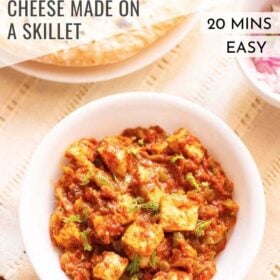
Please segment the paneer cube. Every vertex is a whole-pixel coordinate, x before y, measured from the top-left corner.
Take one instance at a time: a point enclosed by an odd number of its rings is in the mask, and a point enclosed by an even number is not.
[[[145,221],[140,221],[138,220],[128,227],[126,231],[122,237],[122,242],[125,250],[129,256],[133,255],[144,256],[150,256],[156,249],[162,240],[163,240],[164,236],[163,230],[159,224],[152,223]]]
[[[94,152],[96,145],[97,142],[93,139],[89,140],[90,139],[82,139],[82,140],[74,142],[71,146],[68,147],[65,153],[66,157],[70,159],[70,160],[74,160],[78,162],[79,164],[83,165],[84,162],[88,160],[91,161],[93,161],[94,156]]]
[[[65,272],[67,275],[71,276],[71,279],[77,279],[90,280],[91,278],[91,268],[90,270],[91,265],[90,261],[86,257],[81,251],[77,250],[78,251],[70,252],[72,251],[67,251],[61,255],[60,259],[60,263],[62,268]]]
[[[182,147],[183,147],[186,141],[187,136],[191,134],[190,133],[187,129],[179,129],[179,130],[170,135],[167,139],[168,145],[174,152],[179,153],[182,151]]]
[[[138,214],[138,210],[135,199],[131,195],[125,194],[118,197],[118,209],[117,207],[118,215],[118,221],[119,221],[121,225],[126,225],[136,220]]]
[[[113,193],[117,191],[118,189],[115,183],[110,175],[104,171],[93,166],[90,178],[90,180],[94,181],[97,186],[102,190],[109,193]]]
[[[188,157],[198,162],[200,162],[204,156],[205,154],[205,150],[198,139],[193,136],[187,129],[179,129],[178,131],[171,135],[167,138],[168,145],[174,152],[180,154],[178,153],[184,154],[184,156]]]
[[[91,205],[90,204],[90,203],[84,201],[82,197],[80,197],[74,202],[73,209],[75,213],[78,213],[85,221],[89,216],[90,214],[93,210]]]
[[[110,244],[111,240],[110,236],[110,232],[108,231],[106,223],[106,218],[105,216],[97,215],[93,215],[92,222],[94,235],[98,240],[104,244]]]
[[[197,162],[201,162],[205,154],[204,148],[203,148],[199,142],[196,142],[192,144],[186,144],[184,148],[185,153],[183,153]]]
[[[163,196],[164,192],[160,187],[159,183],[159,175],[156,169],[144,167],[140,165],[138,168],[139,177],[140,185],[141,183],[140,191],[141,195],[146,198],[146,200],[152,201],[156,203],[159,203],[162,196]]]
[[[141,186],[141,190],[140,192],[142,196],[146,198],[146,200],[151,201],[158,204],[160,202],[161,198],[164,194],[164,193],[156,184],[152,183],[144,185]]]
[[[161,199],[160,208],[160,223],[164,231],[168,232],[179,231],[190,231],[195,229],[197,223],[198,217],[198,205],[193,204],[184,206],[178,206],[178,198],[173,201],[172,197],[165,196]]]
[[[185,207],[193,205],[193,202],[191,202],[186,194],[181,192],[177,192],[179,193],[172,193],[170,197],[171,198],[173,203],[174,203],[176,207]]]
[[[168,147],[168,142],[167,144],[166,140],[161,140],[163,141],[159,141],[152,144],[150,144],[149,150],[152,151],[153,154],[159,154],[157,155],[165,153]]]
[[[105,216],[93,214],[92,217],[91,221],[92,219],[93,231],[94,235],[99,242],[103,244],[110,244],[112,241],[114,237],[119,236],[123,233],[123,229],[120,224],[116,216],[109,215],[105,215]]]
[[[150,262],[150,256],[148,257],[143,256],[141,257],[140,258],[139,262],[139,266],[142,270],[143,269],[149,266]]]
[[[193,279],[191,275],[190,275],[185,272],[181,271],[173,270],[174,271],[164,272],[159,272],[151,279],[156,280],[191,280]]]
[[[65,214],[62,208],[61,207],[57,207],[54,212],[51,216],[50,221],[50,228],[51,236],[55,235],[53,234],[58,234],[63,224],[63,219],[65,218]]]
[[[105,137],[98,149],[98,151],[109,169],[113,174],[122,178],[126,175],[127,171],[127,153],[125,149],[122,145],[120,141],[117,137]]]
[[[62,248],[68,249],[69,248],[73,248],[77,247],[82,244],[81,234],[78,225],[75,223],[65,223],[61,229],[59,230],[57,234],[53,234],[53,239],[57,245],[58,246]]]
[[[101,256],[100,260],[93,268],[93,275],[94,279],[107,280],[119,280],[124,272],[128,264],[128,260],[129,259],[120,257],[120,256],[113,252],[104,252]]]

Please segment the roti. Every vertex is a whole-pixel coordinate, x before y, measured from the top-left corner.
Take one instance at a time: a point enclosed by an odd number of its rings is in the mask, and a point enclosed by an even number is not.
[[[197,7],[201,0],[138,0],[140,4],[139,14],[135,15],[123,16],[116,12],[122,0],[115,0],[111,2],[116,13],[112,13],[112,17],[106,15],[98,17],[93,15],[88,16],[80,15],[73,17],[71,13],[72,1],[64,1],[64,7],[65,15],[62,17],[34,17],[18,16],[14,18],[10,17],[4,17],[5,28],[2,30],[9,30],[9,27],[12,23],[17,31],[17,40],[10,40],[6,38],[6,34],[0,32],[1,47],[14,58],[12,62],[16,63],[32,59],[42,63],[73,67],[81,67],[113,64],[127,59],[139,53],[153,44],[179,24],[190,14],[196,11]],[[73,30],[68,31],[69,24],[75,25],[80,27]],[[94,3],[94,1],[82,0],[78,0],[82,3]],[[71,34],[74,38],[69,38],[64,34]],[[0,1],[0,5],[4,5],[4,0]],[[8,64],[15,64],[8,60]],[[31,37],[26,38],[27,34]],[[25,42],[28,38],[28,44]]]
[[[171,19],[157,23],[152,25],[130,30],[126,32],[117,34],[109,37],[80,46],[61,51],[41,57],[35,60],[44,63],[65,66],[79,67],[105,65],[120,62],[137,54],[142,50],[148,47],[158,40],[180,23],[185,19],[185,16],[178,16]]]

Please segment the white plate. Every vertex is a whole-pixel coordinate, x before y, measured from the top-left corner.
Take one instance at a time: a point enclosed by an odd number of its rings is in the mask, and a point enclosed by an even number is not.
[[[109,80],[123,76],[141,69],[159,59],[183,40],[183,39],[190,31],[193,27],[198,17],[197,13],[188,17],[188,19],[171,31],[165,36],[148,48],[142,51],[138,54],[122,62],[110,65],[89,67],[68,67],[49,65],[32,61],[28,61],[23,63],[12,66],[15,69],[23,73],[42,79],[52,81],[70,83],[80,83],[95,82]]]
[[[115,135],[121,133],[125,128],[141,126],[160,125],[170,133],[181,127],[189,128],[202,141],[209,151],[222,165],[227,174],[235,183],[234,198],[240,206],[237,222],[228,239],[227,246],[217,259],[217,274],[213,280],[243,280],[256,255],[262,240],[265,222],[265,203],[262,182],[256,166],[248,150],[232,130],[224,123],[211,113],[200,107],[182,98],[160,94],[146,93],[128,93],[119,95],[110,96],[93,102],[72,113],[58,124],[46,137],[36,151],[27,172],[21,195],[20,216],[21,228],[26,251],[40,279],[45,280],[68,280],[60,268],[57,250],[52,245],[49,234],[49,222],[50,216],[54,209],[54,184],[58,179],[65,149],[75,140],[85,137],[95,137],[100,139],[107,135]]]

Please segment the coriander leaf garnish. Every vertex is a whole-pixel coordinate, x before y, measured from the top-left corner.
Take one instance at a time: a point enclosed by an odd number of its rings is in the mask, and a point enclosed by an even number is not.
[[[79,215],[72,215],[63,219],[64,223],[70,223],[74,222],[81,223],[83,222]]]
[[[189,184],[197,190],[200,191],[201,189],[199,184],[192,173],[188,173],[186,176],[186,180],[187,180]]]
[[[140,204],[140,208],[141,208],[149,212],[153,215],[155,215],[159,213],[159,203],[152,201],[145,203],[141,205]]]
[[[136,274],[137,272],[138,274],[140,262],[140,257],[136,255],[131,261],[127,267],[127,270],[130,276],[132,276]]]
[[[176,163],[178,160],[183,159],[184,159],[184,156],[182,155],[175,155],[177,156],[173,156],[170,161],[172,163]]]
[[[198,237],[200,237],[204,231],[204,230],[208,228],[212,222],[211,220],[205,220],[207,221],[199,220],[198,220],[195,230],[195,235]]]
[[[151,256],[150,258],[150,262],[149,262],[152,268],[155,268],[158,262],[158,258],[155,251],[154,251]]]
[[[133,211],[141,209],[145,210],[149,212],[153,215],[155,215],[159,213],[159,203],[154,201],[150,201],[145,203],[144,199],[141,197],[137,197],[136,199],[135,197],[134,203],[130,209],[130,211]]]
[[[89,242],[88,237],[88,232],[89,231],[85,230],[81,232],[81,237],[83,242],[84,250],[85,251],[92,251],[92,247]]]

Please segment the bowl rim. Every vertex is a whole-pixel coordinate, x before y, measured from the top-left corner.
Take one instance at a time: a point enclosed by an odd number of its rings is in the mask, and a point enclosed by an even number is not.
[[[236,60],[240,68],[247,79],[250,83],[251,87],[257,95],[266,101],[266,102],[275,107],[280,108],[280,94],[277,93],[272,91],[269,87],[269,85],[266,85],[265,82],[258,80],[258,79],[254,73],[254,72],[248,65],[248,60],[251,58],[245,57],[237,57]]]
[[[40,156],[46,152],[44,148],[50,139],[55,136],[57,131],[64,126],[71,123],[75,119],[92,110],[102,104],[109,102],[119,102],[126,99],[135,99],[136,103],[138,98],[143,98],[157,99],[158,103],[162,101],[179,104],[184,107],[196,112],[203,117],[210,118],[212,123],[219,126],[222,130],[228,134],[227,138],[234,140],[240,150],[240,154],[242,154],[243,159],[246,159],[251,175],[258,184],[254,191],[254,197],[257,198],[258,207],[255,208],[258,212],[255,216],[259,218],[254,222],[258,225],[258,232],[252,237],[254,240],[253,244],[255,244],[247,254],[247,264],[240,268],[242,279],[246,276],[256,257],[262,243],[265,228],[266,216],[266,211],[264,190],[260,174],[256,164],[249,150],[241,140],[226,123],[211,112],[200,106],[182,97],[155,92],[134,91],[132,92],[126,92],[99,98],[99,99],[92,101],[71,113],[60,121],[49,131],[35,150],[25,175],[21,190],[19,209],[19,216],[20,230],[23,242],[26,252],[35,271],[40,279],[45,279],[40,268],[40,262],[37,257],[38,256],[33,255],[32,244],[28,235],[29,232],[26,227],[27,221],[25,211],[26,198],[28,191],[29,182],[32,182],[32,172]]]

